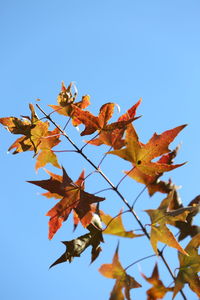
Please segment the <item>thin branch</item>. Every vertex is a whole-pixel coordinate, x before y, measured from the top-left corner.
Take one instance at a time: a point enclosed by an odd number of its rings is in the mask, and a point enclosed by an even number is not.
[[[145,186],[137,196],[134,201],[132,205],[132,207],[133,209],[137,201],[144,191],[146,190],[147,186]]]
[[[92,194],[96,195],[100,193],[105,191],[112,190],[112,188],[107,188],[103,189],[95,193]]]
[[[129,174],[134,168],[134,167],[124,175],[120,180],[116,186],[118,189],[119,186],[122,182]]]
[[[99,133],[97,133],[97,134],[83,145],[80,150],[82,151],[86,146],[90,144],[90,140],[91,141],[98,137]]]
[[[66,152],[77,152],[74,150],[52,150],[52,152],[56,153],[60,153],[59,152],[61,153]]]
[[[102,163],[106,157],[108,153],[105,153],[100,161],[98,165],[98,167],[99,169]],[[111,146],[108,151],[108,152],[111,151],[112,147],[113,146]]]
[[[91,172],[84,178],[84,181],[93,174],[96,173],[96,170]],[[76,152],[76,151],[75,150],[75,152]]]
[[[71,116],[67,121],[64,127],[63,126],[63,130],[65,130],[69,123],[71,119]]]
[[[137,215],[135,211],[125,198],[117,188],[103,172],[103,171],[94,164],[82,151],[73,141],[66,133],[66,132],[59,127],[51,118],[51,117],[47,115],[41,107],[37,104],[36,105],[40,111],[44,114],[53,125],[60,130],[60,131],[69,142],[84,159],[99,173],[115,192],[128,208],[141,228],[144,233],[150,241],[150,237],[144,226]],[[168,271],[173,279],[175,281],[175,277],[170,267],[162,253],[158,248],[159,257],[160,256]],[[187,299],[181,289],[180,292],[184,300],[188,300]]]
[[[108,223],[107,225],[106,223],[106,227],[102,230],[105,231],[115,218],[116,218],[123,214],[130,212],[130,210],[125,210],[127,211],[122,211],[113,217]]]
[[[153,254],[148,256],[147,256],[143,258],[139,259],[138,260],[134,262],[129,265],[124,269],[125,271],[134,265],[140,262],[149,258],[157,256],[155,255],[157,254]]]

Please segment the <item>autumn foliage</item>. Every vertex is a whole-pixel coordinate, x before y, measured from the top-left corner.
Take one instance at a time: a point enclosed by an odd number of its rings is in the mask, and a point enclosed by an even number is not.
[[[74,231],[79,223],[85,228],[86,233],[72,240],[63,241],[66,250],[50,267],[67,261],[71,262],[75,257],[79,257],[91,245],[91,263],[98,258],[102,250],[101,245],[104,241],[104,235],[108,234],[125,238],[137,238],[139,246],[140,237],[145,237],[151,243],[153,256],[155,256],[155,266],[150,277],[142,273],[138,275],[137,280],[127,273],[127,269],[134,266],[136,262],[130,262],[129,266],[123,268],[119,258],[119,243],[114,254],[112,263],[103,264],[98,271],[107,278],[112,278],[115,282],[109,298],[113,300],[131,299],[135,288],[142,288],[142,281],[146,281],[153,286],[146,291],[148,300],[164,299],[166,293],[171,292],[173,300],[179,292],[183,299],[187,299],[182,289],[187,284],[197,297],[200,297],[200,281],[198,273],[200,269],[200,256],[197,251],[200,244],[200,226],[192,224],[200,209],[200,195],[184,207],[178,194],[176,185],[171,180],[165,181],[160,179],[163,174],[183,166],[185,162],[176,164],[174,160],[178,153],[178,148],[170,150],[169,146],[186,125],[181,125],[160,134],[154,133],[146,144],[141,141],[134,126],[134,121],[138,119],[137,110],[141,103],[141,98],[114,122],[110,122],[117,104],[109,102],[104,104],[100,107],[98,115],[94,115],[91,111],[87,110],[90,104],[90,95],[83,95],[80,101],[76,101],[77,95],[77,88],[71,83],[67,88],[63,82],[57,101],[57,105],[49,105],[52,110],[48,115],[37,103],[37,110],[41,117],[36,114],[36,108],[30,103],[30,116],[14,117],[0,117],[0,123],[11,133],[19,136],[11,145],[8,150],[14,154],[18,154],[27,151],[31,151],[36,160],[35,171],[49,164],[63,171],[54,173],[45,169],[48,178],[41,180],[29,180],[28,182],[45,190],[43,196],[56,199],[56,204],[45,214],[50,218],[48,223],[49,229],[48,238],[52,239],[57,232],[68,219],[69,215],[73,215]],[[74,151],[83,157],[104,180],[112,191],[116,194],[126,207],[126,211],[120,210],[117,215],[113,215],[112,209],[108,212],[101,210],[101,203],[108,200],[105,196],[101,197],[89,192],[89,187],[85,187],[87,177],[94,174],[85,175],[85,171],[80,167],[78,180],[70,179],[70,170],[62,165],[57,156],[60,150],[56,152],[54,147],[66,143],[70,143]],[[149,217],[149,225],[143,224],[137,216],[133,206],[128,202],[119,190],[119,184],[128,177],[145,186],[143,190],[147,189],[150,197],[157,193],[162,197],[159,206],[155,209],[143,208]],[[111,158],[113,155],[130,163],[130,170],[126,171],[120,182],[116,185],[102,172],[101,165],[106,157]],[[178,254],[179,263],[175,273],[171,272],[169,266],[164,257],[163,251],[158,248],[158,242],[162,243],[167,247],[172,247]],[[107,151],[101,159],[99,165],[94,164],[91,158],[85,154],[84,147],[89,147],[98,146],[103,145],[109,146]],[[70,121],[74,127],[83,126],[80,136],[88,136],[82,147],[77,146],[68,134],[68,125]],[[163,260],[174,283],[170,286],[165,286],[159,275],[157,257]],[[140,227],[140,231],[131,230],[127,231],[124,226],[122,216],[125,212],[131,215],[137,222]],[[63,129],[52,119],[55,114],[61,115],[65,122]],[[184,248],[181,243],[186,237],[190,239],[188,245]],[[171,228],[178,229],[178,239]],[[63,152],[69,152],[63,147]]]

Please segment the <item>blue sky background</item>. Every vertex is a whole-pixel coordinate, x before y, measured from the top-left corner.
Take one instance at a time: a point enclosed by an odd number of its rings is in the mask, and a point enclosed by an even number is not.
[[[55,104],[62,80],[67,84],[72,81],[76,83],[80,96],[88,93],[91,97],[91,110],[95,115],[104,102],[115,102],[119,104],[123,113],[141,97],[143,101],[137,113],[144,116],[134,123],[142,141],[147,142],[154,132],[160,133],[179,125],[187,123],[188,127],[177,137],[173,145],[182,144],[176,163],[188,161],[186,165],[164,176],[167,180],[170,176],[176,184],[182,186],[180,194],[185,205],[199,194],[199,107],[200,91],[199,87],[200,73],[200,1],[158,1],[110,0],[92,1],[86,0],[64,1],[24,1],[2,1],[0,5],[1,59],[0,77],[1,117],[28,115],[28,103],[36,103],[36,98],[40,98],[42,107],[49,112],[48,104]],[[40,195],[41,189],[24,182],[28,180],[39,180],[47,177],[43,169],[35,174],[32,153],[20,154],[13,156],[6,151],[16,137],[9,134],[2,127],[0,131],[1,193],[1,216],[0,220],[1,238],[0,257],[1,281],[0,298],[4,300],[19,299],[23,300],[42,299],[96,299],[100,300],[108,299],[115,280],[103,278],[97,271],[101,264],[111,262],[119,238],[106,236],[103,251],[98,259],[89,267],[90,252],[86,251],[71,264],[66,263],[49,270],[48,266],[64,252],[65,248],[59,241],[72,239],[86,231],[80,228],[73,235],[70,217],[51,242],[47,237],[48,230],[46,212],[55,204],[55,200],[46,199]],[[137,260],[154,252],[145,237],[138,240],[120,240],[120,259],[124,267]],[[151,258],[129,269],[128,273],[143,285],[144,289],[135,289],[131,294],[134,299],[145,299],[145,290],[151,286],[141,278],[140,269],[149,277],[156,259]],[[88,174],[92,169],[80,157],[65,153],[59,156],[59,161],[75,181],[84,167]],[[123,174],[120,170],[129,170],[130,164],[110,155],[101,167],[116,185]],[[159,194],[150,199],[146,192],[140,197],[135,208],[145,225],[150,220],[142,210],[157,207],[164,196]],[[124,205],[111,191],[100,195],[108,197],[102,207],[106,212],[115,215]],[[143,187],[130,179],[126,179],[119,188],[131,203]],[[108,186],[96,175],[88,179],[86,186],[87,192],[95,192]],[[96,163],[108,148],[86,147],[86,152]],[[174,271],[178,266],[175,250],[166,249],[165,254]],[[161,261],[158,268],[168,286],[172,281]],[[123,218],[128,230],[139,228],[132,217]],[[69,134],[82,146],[82,142],[76,130],[69,127]],[[195,300],[197,296],[186,287],[184,291],[190,300]],[[66,122],[63,118],[54,116],[61,126]],[[66,142],[61,149],[70,149]],[[165,299],[171,299],[170,292]],[[49,167],[56,173],[60,171]],[[175,299],[182,299],[179,294]],[[115,118],[119,118],[116,111]],[[198,216],[195,223],[199,223]]]

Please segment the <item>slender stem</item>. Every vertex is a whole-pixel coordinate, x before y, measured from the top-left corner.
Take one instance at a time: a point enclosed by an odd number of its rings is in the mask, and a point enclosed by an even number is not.
[[[121,215],[127,213],[131,211],[127,210],[126,211],[122,211],[118,213],[118,214],[113,217],[112,218],[106,225],[106,227],[102,230],[105,231],[108,227],[114,220],[115,219]]]
[[[89,143],[90,145],[90,142],[94,140],[94,139],[98,137],[99,133],[98,133],[88,141],[86,141],[86,142],[81,148],[81,152]]]
[[[150,241],[150,237],[144,226],[137,215],[135,211],[118,189],[110,180],[104,173],[104,172],[93,163],[82,151],[73,141],[66,133],[66,132],[59,127],[51,118],[50,116],[46,114],[42,108],[37,104],[36,105],[37,107],[56,128],[58,128],[63,135],[82,157],[99,173],[115,192],[128,208],[130,212],[134,217],[144,233]],[[164,257],[162,252],[158,249],[159,256],[160,256],[169,272],[174,281],[175,277],[167,262]],[[180,290],[180,292],[184,300],[188,300],[187,299],[182,290]]]
[[[89,173],[84,179],[84,181],[89,177],[97,171],[93,171]]]
[[[119,187],[119,186],[122,182],[134,168],[133,168],[125,174],[120,180],[116,186]]]
[[[139,259],[138,260],[134,262],[129,265],[124,269],[125,271],[137,263],[139,263],[141,261],[145,260],[149,258],[157,256],[155,255],[157,254],[153,254],[148,256],[147,256],[143,258]]]
[[[112,190],[112,188],[107,188],[103,189],[93,194],[96,195],[100,193],[105,191]]]
[[[146,190],[147,186],[145,186],[137,196],[134,201],[132,205],[132,207],[133,209],[137,201],[144,191]]]
[[[70,152],[77,152],[74,150],[52,150],[52,152],[57,153]]]
[[[63,126],[63,130],[65,130],[69,123],[71,119],[71,116],[67,121],[64,127]]]
[[[101,165],[105,158],[106,158],[107,154],[108,153],[105,153],[100,161],[98,165],[98,167],[99,169]],[[108,152],[111,151],[112,147],[113,146],[111,146],[108,151]]]

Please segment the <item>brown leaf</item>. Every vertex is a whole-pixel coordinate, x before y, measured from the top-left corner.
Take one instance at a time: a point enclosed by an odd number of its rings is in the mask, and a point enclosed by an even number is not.
[[[90,96],[88,95],[83,96],[81,101],[77,102],[74,102],[77,96],[77,92],[75,90],[74,94],[72,91],[73,83],[69,83],[71,84],[66,88],[66,87],[63,81],[61,91],[58,96],[57,99],[57,101],[59,105],[49,105],[54,111],[62,115],[67,116],[72,118],[72,122],[73,126],[76,126],[80,124],[80,122],[74,115],[74,109],[75,107],[79,107],[80,109],[84,109],[90,105]]]
[[[50,268],[58,264],[68,261],[71,263],[74,257],[80,257],[80,255],[88,248],[86,247],[92,246],[91,257],[91,263],[96,259],[101,251],[100,242],[102,241],[101,238],[101,234],[100,230],[98,233],[97,231],[94,233],[89,233],[81,236],[73,240],[69,241],[61,242],[66,246],[66,250],[50,267]]]

